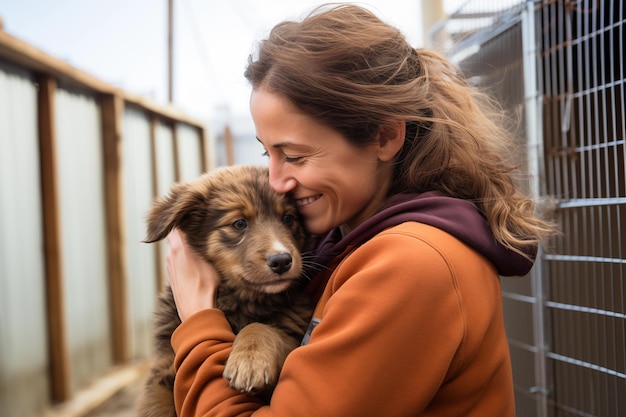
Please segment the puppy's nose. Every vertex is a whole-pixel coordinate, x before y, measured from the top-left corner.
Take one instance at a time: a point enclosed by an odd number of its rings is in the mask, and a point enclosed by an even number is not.
[[[272,255],[267,258],[267,264],[273,272],[278,273],[276,274],[281,274],[287,271],[291,268],[292,264],[292,258],[290,254],[286,253],[276,254]]]

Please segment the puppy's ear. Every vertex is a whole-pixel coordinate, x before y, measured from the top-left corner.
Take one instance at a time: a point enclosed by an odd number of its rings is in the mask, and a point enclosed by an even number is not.
[[[173,228],[177,227],[189,212],[190,213],[198,204],[199,196],[188,183],[179,183],[174,185],[167,196],[154,201],[147,217],[147,235],[144,241],[146,243],[152,243],[165,238]]]

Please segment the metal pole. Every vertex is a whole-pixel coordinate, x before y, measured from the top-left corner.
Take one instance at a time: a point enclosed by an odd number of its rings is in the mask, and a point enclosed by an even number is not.
[[[423,43],[428,44],[430,40],[429,39],[430,29],[437,23],[443,20],[446,16],[444,9],[442,0],[421,0],[421,18],[423,38]]]
[[[522,39],[525,93],[525,104],[528,158],[528,171],[533,179],[532,190],[534,198],[539,198],[542,193],[542,185],[540,181],[543,176],[542,162],[543,157],[542,113],[541,109],[542,97],[538,82],[537,47],[534,5],[532,0],[528,0],[522,12]],[[536,417],[548,417],[548,400],[549,390],[547,376],[547,350],[545,308],[545,293],[543,271],[543,252],[540,248],[537,258],[537,263],[531,274],[531,290],[534,301],[533,310],[534,343],[536,347],[535,362],[535,385],[529,390],[536,395]]]
[[[170,104],[173,103],[173,8],[173,0],[168,0],[168,101]]]

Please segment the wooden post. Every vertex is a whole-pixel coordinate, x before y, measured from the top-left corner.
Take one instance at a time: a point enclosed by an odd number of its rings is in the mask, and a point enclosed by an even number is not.
[[[203,173],[207,172],[211,169],[210,152],[210,145],[208,136],[205,128],[198,127],[197,129],[200,141],[200,145],[202,161],[201,168]]]
[[[224,128],[224,139],[226,154],[226,165],[234,165],[234,141],[232,133],[230,128],[227,124]]]
[[[149,126],[150,142],[150,148],[151,166],[152,164],[151,173],[151,178],[153,189],[153,198],[158,197],[160,186],[158,179],[158,172],[157,141],[157,131],[159,124],[159,120],[154,114],[150,114]]]
[[[442,0],[421,0],[421,9],[420,9],[423,40],[423,44],[427,45],[431,44],[431,40],[429,39],[430,31],[435,24],[446,18],[446,14],[444,8]],[[439,40],[443,43],[443,38]]]
[[[177,127],[177,122],[171,121],[170,125],[172,134],[173,145],[174,171],[175,177],[175,181],[180,181],[182,176],[180,159],[179,140],[176,125]]]
[[[123,99],[116,95],[107,94],[101,97],[101,105],[105,183],[107,254],[109,270],[109,288],[113,351],[113,360],[118,363],[124,363],[130,359],[128,302],[127,291],[127,278],[126,267],[123,199],[122,144],[122,123],[124,104]]]
[[[150,114],[150,137],[151,169],[151,178],[153,189],[153,198],[157,198],[160,197],[159,192],[160,188],[158,172],[157,141],[157,131],[159,124],[159,119],[154,114]],[[159,293],[165,284],[166,280],[165,273],[161,260],[163,259],[161,255],[165,249],[161,240],[152,245],[154,249],[155,258],[156,285],[157,293]],[[169,128],[173,129],[174,123],[172,123]]]
[[[46,277],[46,292],[51,389],[51,398],[53,402],[63,402],[70,398],[69,366],[63,285],[63,274],[58,180],[57,159],[57,147],[55,117],[55,98],[57,85],[55,80],[47,76],[41,76],[38,80],[39,85],[38,98],[38,114],[43,214],[45,271]]]

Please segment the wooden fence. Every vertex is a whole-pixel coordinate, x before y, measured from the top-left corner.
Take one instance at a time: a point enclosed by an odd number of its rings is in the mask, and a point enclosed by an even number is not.
[[[126,375],[151,354],[151,319],[156,295],[163,282],[163,258],[161,246],[141,243],[145,230],[144,218],[153,197],[164,194],[173,182],[194,177],[209,169],[209,144],[207,132],[202,123],[169,106],[159,105],[111,86],[67,64],[0,30],[0,410],[2,416],[37,416],[66,406],[116,372]]]

